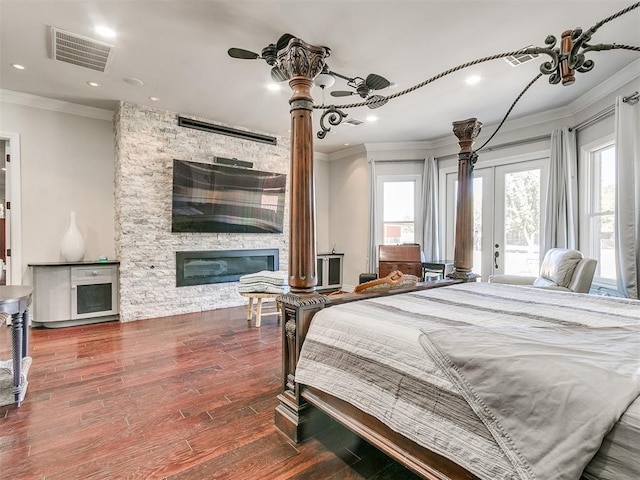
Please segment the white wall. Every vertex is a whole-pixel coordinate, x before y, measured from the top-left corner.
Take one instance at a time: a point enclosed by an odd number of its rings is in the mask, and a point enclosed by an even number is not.
[[[85,259],[96,259],[103,254],[113,259],[115,255],[114,230],[114,138],[112,121],[4,101],[0,105],[0,131],[20,134],[21,159],[22,239],[22,269],[26,284],[30,278],[27,264],[37,262],[54,262],[63,260],[60,251],[61,239],[68,226],[70,211],[76,211],[78,225],[85,238],[86,248]]]
[[[345,289],[358,284],[358,274],[367,271],[368,220],[369,187],[366,152],[362,150],[346,158],[330,163],[329,208],[329,235],[330,243],[335,246],[336,252],[344,253],[343,282]]]
[[[322,154],[316,154],[314,160],[314,172],[316,200],[316,253],[329,253],[332,248],[329,238],[329,187],[330,163],[326,160]]]

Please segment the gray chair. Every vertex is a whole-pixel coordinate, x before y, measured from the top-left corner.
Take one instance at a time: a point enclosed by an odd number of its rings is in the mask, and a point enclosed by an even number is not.
[[[588,293],[592,282],[597,263],[595,259],[584,258],[581,252],[574,250],[554,248],[547,251],[543,260],[538,277],[502,274],[490,276],[489,283],[495,283],[521,285],[579,293]]]

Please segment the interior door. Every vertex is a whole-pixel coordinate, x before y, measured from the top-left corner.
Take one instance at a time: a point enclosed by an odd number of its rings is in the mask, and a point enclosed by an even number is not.
[[[500,273],[531,275],[537,274],[540,256],[539,246],[542,215],[547,174],[547,159],[516,162],[502,165],[474,169],[474,214],[473,271],[480,274],[482,281],[487,281],[490,275]],[[455,223],[455,212],[457,196],[457,173],[451,173],[446,175],[446,258],[453,258]]]

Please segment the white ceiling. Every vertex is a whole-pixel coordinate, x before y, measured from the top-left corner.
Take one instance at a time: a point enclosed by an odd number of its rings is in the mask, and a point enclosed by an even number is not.
[[[286,31],[310,43],[331,47],[330,68],[345,75],[365,77],[373,71],[397,85],[378,92],[389,94],[403,90],[445,70],[481,57],[516,50],[527,45],[544,46],[545,36],[580,26],[584,29],[628,6],[632,1],[602,0],[565,1],[513,0],[424,1],[308,0],[287,1],[105,0],[92,1],[70,0],[0,0],[0,88],[114,110],[119,99],[259,131],[286,136],[289,127],[288,86],[276,93],[267,90],[270,68],[264,61],[231,59],[226,52],[232,46],[259,52]],[[346,110],[349,116],[364,120],[369,113],[375,113],[380,120],[355,127],[343,124],[334,128],[325,140],[316,140],[315,151],[330,153],[361,142],[421,141],[449,135],[452,121],[475,116],[485,124],[497,123],[523,87],[537,74],[542,57],[514,69],[501,59],[469,67],[395,100],[374,111],[364,107]],[[539,80],[523,98],[512,114],[513,118],[566,105],[640,57],[638,52],[617,50],[589,54],[597,64],[592,72],[577,75],[574,86],[550,85],[545,77]],[[49,26],[110,43],[114,46],[112,62],[103,73],[50,59]],[[605,25],[595,34],[592,43],[640,44],[640,8]],[[106,24],[118,32],[113,40],[100,39],[92,30],[96,24]],[[326,103],[356,103],[360,97],[334,98],[325,93]],[[475,86],[467,86],[463,80],[473,73],[484,79]],[[134,86],[123,80],[132,77],[143,80],[144,86]],[[317,104],[322,103],[322,91],[316,87],[313,92]],[[346,90],[345,81],[339,79],[332,89]],[[27,66],[22,72],[9,67],[12,62]],[[87,80],[101,83],[99,88],[88,87]],[[158,102],[150,102],[149,96],[160,97]]]

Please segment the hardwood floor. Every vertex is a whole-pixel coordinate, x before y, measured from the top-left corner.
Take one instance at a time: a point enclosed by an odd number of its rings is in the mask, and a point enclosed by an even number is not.
[[[320,437],[293,445],[273,426],[274,411],[280,386],[281,364],[280,328],[275,317],[266,317],[260,329],[249,327],[245,319],[245,308],[239,307],[121,324],[117,322],[57,329],[36,328],[31,331],[30,354],[33,358],[27,395],[21,407],[0,407],[0,479],[24,480],[127,479],[305,479],[413,479],[418,478],[336,424]],[[0,327],[0,358],[11,358],[10,328]]]

